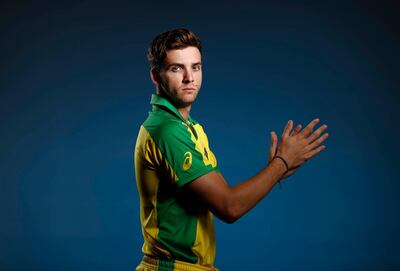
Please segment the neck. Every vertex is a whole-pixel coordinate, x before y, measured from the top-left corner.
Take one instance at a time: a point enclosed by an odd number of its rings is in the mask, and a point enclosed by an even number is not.
[[[178,110],[184,119],[187,121],[190,113],[191,108],[191,104],[185,105],[181,104],[181,105],[177,103],[172,96],[168,95],[168,92],[163,91],[159,91],[161,90],[157,88],[156,93],[161,96],[167,99],[176,106]]]
[[[178,108],[178,110],[182,116],[185,120],[188,120],[188,117],[190,113],[191,107],[191,105],[189,105],[187,106]]]

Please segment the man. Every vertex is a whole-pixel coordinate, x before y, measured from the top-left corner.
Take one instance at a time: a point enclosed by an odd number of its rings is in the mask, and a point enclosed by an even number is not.
[[[257,204],[272,188],[277,182],[292,175],[304,162],[321,152],[325,147],[320,144],[328,137],[327,133],[320,135],[328,127],[324,125],[313,131],[319,120],[315,119],[302,130],[300,124],[293,130],[293,122],[289,121],[286,125],[279,143],[276,133],[271,133],[272,142],[269,151],[270,157],[268,165],[253,177],[232,187],[228,185],[217,166],[217,161],[209,146],[208,139],[201,125],[190,116],[190,111],[200,89],[202,81],[201,41],[195,34],[186,29],[175,29],[156,36],[150,45],[147,56],[151,67],[151,78],[156,87],[156,93],[151,97],[152,111],[140,128],[135,149],[135,170],[140,199],[140,215],[144,240],[142,249],[144,256],[136,270],[214,270],[215,247],[213,215],[228,223],[233,223]]]

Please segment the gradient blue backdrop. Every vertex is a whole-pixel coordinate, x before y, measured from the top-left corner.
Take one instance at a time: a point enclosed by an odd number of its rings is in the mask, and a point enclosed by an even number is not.
[[[1,121],[0,160],[0,270],[132,270],[140,260],[142,240],[139,217],[139,203],[133,167],[133,150],[138,130],[150,110],[149,101],[154,88],[150,80],[145,53],[148,44],[156,34],[174,27],[188,27],[200,36],[203,42],[204,81],[199,98],[192,110],[192,116],[204,125],[224,176],[233,185],[255,174],[267,163],[270,130],[281,133],[288,118],[304,125],[316,116],[329,125],[330,136],[326,143],[327,150],[306,164],[291,178],[285,181],[281,190],[276,187],[257,207],[232,226],[216,220],[217,250],[216,265],[223,270],[400,270],[399,200],[399,48],[400,44],[399,5],[394,1],[361,2],[357,4],[307,2],[300,4],[277,2],[257,3],[253,1],[190,2],[114,1],[107,3],[96,1],[40,2],[2,1],[0,8],[0,77],[0,117]]]

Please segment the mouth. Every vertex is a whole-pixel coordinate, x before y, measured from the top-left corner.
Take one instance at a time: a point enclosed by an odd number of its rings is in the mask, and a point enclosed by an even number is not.
[[[194,91],[197,89],[193,88],[184,88],[181,90],[190,91]]]

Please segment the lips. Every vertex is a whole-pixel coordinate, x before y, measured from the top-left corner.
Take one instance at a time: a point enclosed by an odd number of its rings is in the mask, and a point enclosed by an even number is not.
[[[197,89],[193,88],[184,88],[181,90],[188,90],[195,91]]]

